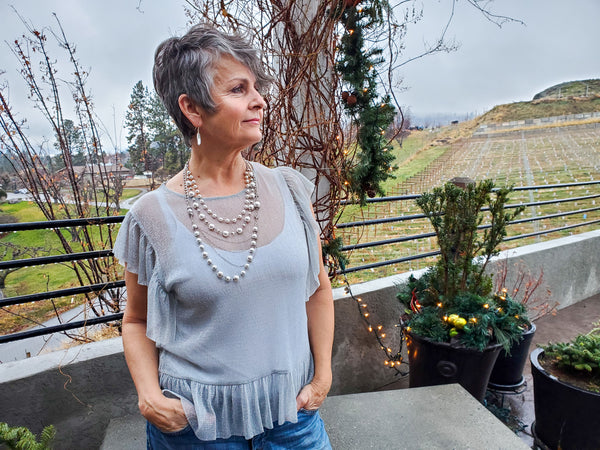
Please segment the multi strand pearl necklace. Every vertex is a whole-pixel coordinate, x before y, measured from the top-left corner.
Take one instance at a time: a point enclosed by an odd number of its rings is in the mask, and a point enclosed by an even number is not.
[[[246,168],[244,173],[245,189],[245,196],[244,203],[239,214],[232,218],[224,217],[211,210],[200,193],[195,179],[189,168],[189,160],[184,166],[184,191],[188,214],[191,220],[193,233],[202,256],[218,279],[228,282],[239,282],[240,278],[244,277],[252,262],[256,251],[258,235],[258,212],[260,205],[258,198],[257,183],[253,168],[249,163],[245,161]],[[224,238],[236,235],[243,235],[246,229],[251,229],[250,242],[250,247],[243,269],[236,275],[231,276],[224,274],[210,258],[206,251],[204,243],[201,237],[201,227]],[[249,224],[254,221],[254,226],[250,228]],[[198,217],[200,225],[194,220]]]

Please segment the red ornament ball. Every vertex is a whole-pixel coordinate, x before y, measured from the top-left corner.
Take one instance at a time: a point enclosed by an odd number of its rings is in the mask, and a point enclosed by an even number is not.
[[[343,91],[341,95],[343,101],[347,101],[347,100],[349,96],[350,95],[348,91]]]
[[[357,99],[356,95],[352,94],[351,95],[350,94],[346,100],[346,101],[349,106],[352,106],[356,104],[357,103]]]

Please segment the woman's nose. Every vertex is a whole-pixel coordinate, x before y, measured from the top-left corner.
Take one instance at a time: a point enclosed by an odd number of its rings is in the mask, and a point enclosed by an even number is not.
[[[255,95],[251,103],[251,104],[252,109],[265,109],[266,107],[266,102],[262,96],[259,92],[255,90]]]

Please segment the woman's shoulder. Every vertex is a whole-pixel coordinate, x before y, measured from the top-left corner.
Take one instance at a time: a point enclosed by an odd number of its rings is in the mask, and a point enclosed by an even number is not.
[[[151,208],[161,208],[162,199],[164,198],[164,185],[161,185],[160,187],[154,190],[145,193],[134,202],[130,210],[134,214],[138,214],[142,211],[146,211]]]
[[[278,166],[273,168],[269,168],[263,165],[254,162],[255,169],[258,173],[262,173],[266,176],[276,177],[283,180],[292,191],[297,192],[301,192],[310,194],[314,189],[314,184],[304,175],[300,171],[288,166]]]

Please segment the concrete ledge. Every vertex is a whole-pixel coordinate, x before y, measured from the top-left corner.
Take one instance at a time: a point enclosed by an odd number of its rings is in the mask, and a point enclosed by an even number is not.
[[[320,411],[330,438],[333,449],[348,450],[381,449],[451,449],[530,449],[525,443],[458,384],[347,395],[327,398]],[[145,448],[145,420],[139,415],[112,419],[100,450],[141,450]]]
[[[339,396],[327,398],[321,409],[321,413],[332,444],[333,449],[355,450],[372,449],[507,449],[516,450],[529,448],[525,443],[458,384],[447,385],[367,393]]]

